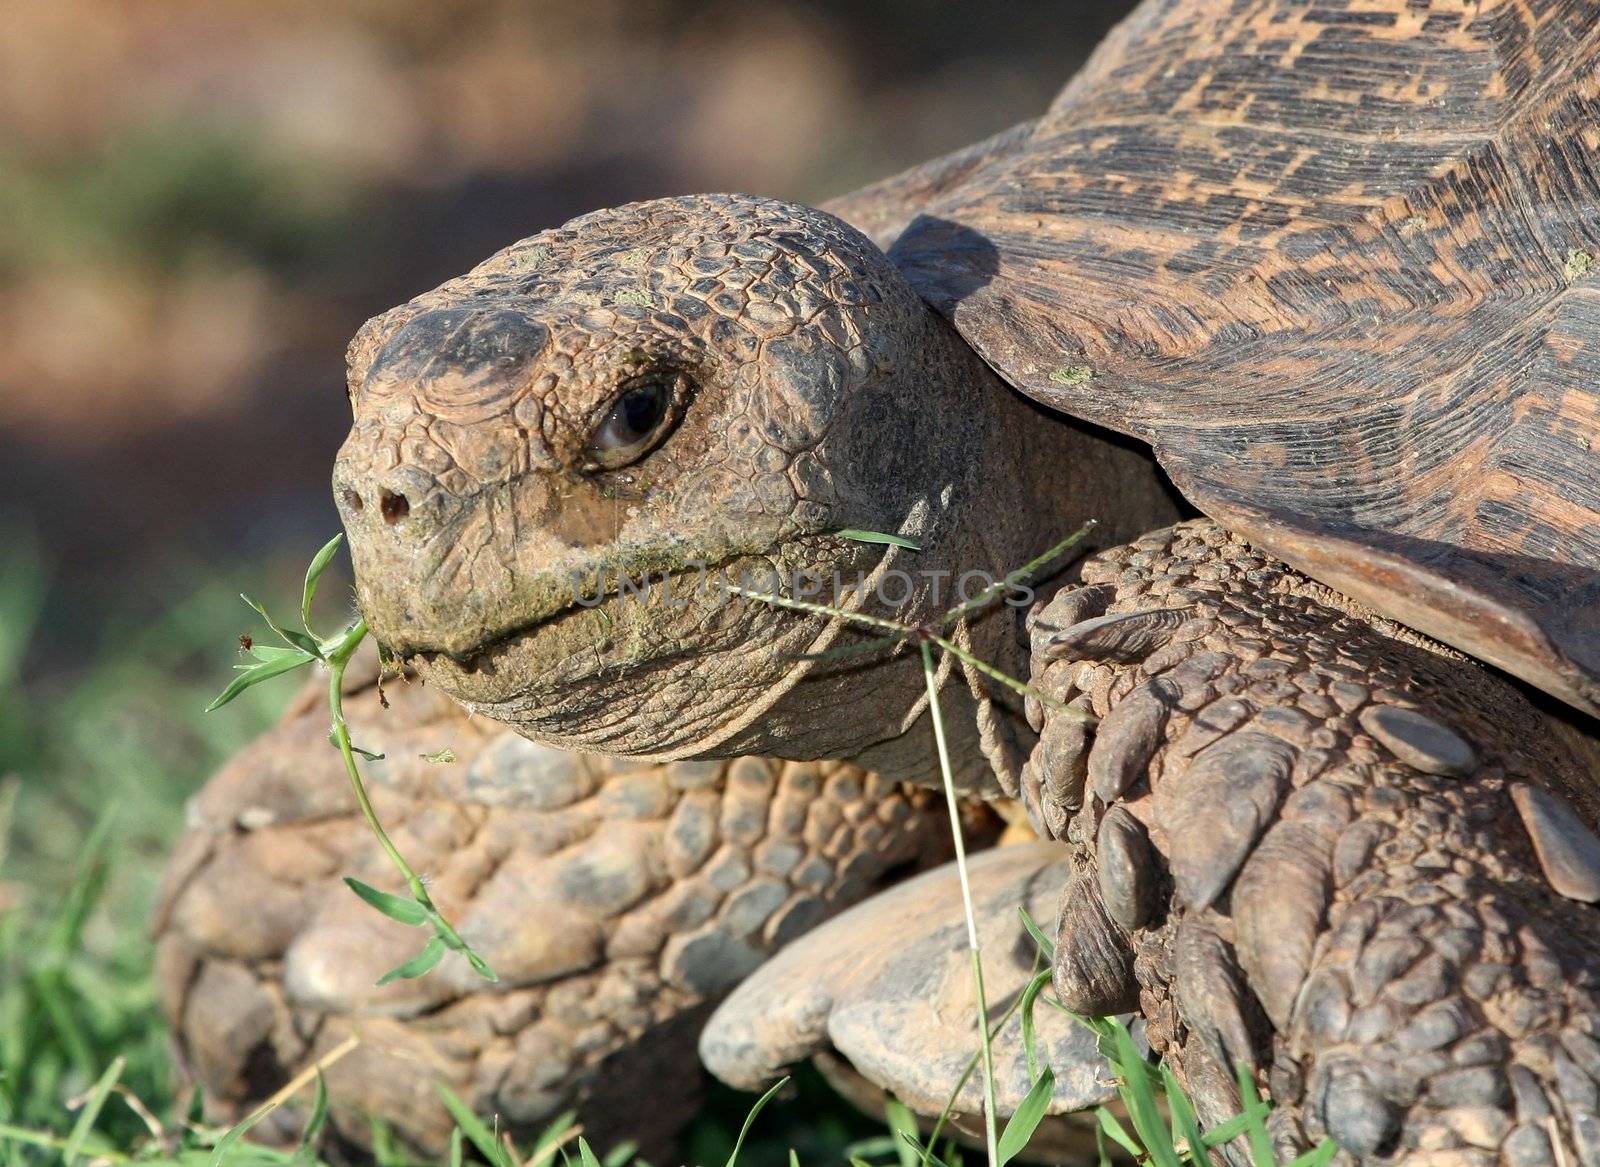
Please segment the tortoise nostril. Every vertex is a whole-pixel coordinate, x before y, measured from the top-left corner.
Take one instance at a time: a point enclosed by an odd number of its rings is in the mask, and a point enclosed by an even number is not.
[[[404,519],[409,514],[409,502],[405,496],[385,489],[380,493],[380,507],[385,523],[392,525]]]
[[[364,503],[362,498],[359,493],[352,489],[347,488],[343,491],[342,496],[347,506],[354,512],[361,512],[364,508]]]

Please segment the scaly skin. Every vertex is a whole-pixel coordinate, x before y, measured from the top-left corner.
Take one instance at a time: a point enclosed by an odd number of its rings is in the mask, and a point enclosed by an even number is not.
[[[355,740],[388,756],[366,767],[377,807],[404,854],[430,878],[430,893],[502,978],[491,987],[453,960],[425,978],[374,988],[376,977],[416,952],[423,933],[385,920],[341,885],[344,874],[393,890],[397,880],[356,811],[337,756],[323,741],[325,689],[315,682],[281,723],[222,770],[194,800],[190,827],[170,867],[157,924],[160,984],[183,1068],[205,1091],[216,1121],[235,1121],[314,1057],[356,1032],[363,1043],[327,1074],[338,1133],[359,1143],[368,1137],[367,1114],[380,1116],[420,1152],[440,1153],[452,1126],[434,1087],[447,1084],[480,1112],[525,1135],[573,1105],[601,1141],[631,1138],[663,1154],[699,1095],[693,1043],[708,1007],[777,946],[898,876],[946,857],[949,831],[941,802],[838,763],[732,762],[653,764],[569,755],[533,745],[412,682],[387,685],[391,710],[379,709],[370,669],[347,698]],[[267,1133],[292,1139],[305,1114],[275,1113]],[[975,807],[969,824],[979,837],[992,833],[992,822]],[[420,756],[446,748],[456,760],[433,764]]]
[[[1552,890],[1509,793],[1518,782],[1553,791],[1593,813],[1593,775],[1518,692],[1474,663],[1370,613],[1265,556],[1208,520],[1164,530],[1084,564],[1081,588],[1062,592],[1033,619],[1034,677],[1042,688],[1101,719],[1093,729],[1039,708],[1044,740],[1026,770],[1040,824],[1079,845],[1080,867],[1064,900],[1057,983],[1070,1006],[1092,1010],[1138,1002],[1154,1044],[1181,1068],[1212,1122],[1238,1110],[1231,1065],[1249,1063],[1279,1104],[1273,1121],[1283,1151],[1298,1152],[1327,1134],[1362,1161],[1468,1165],[1592,1162],[1600,1150],[1595,1100],[1600,1073],[1600,932],[1592,909]],[[1384,726],[1395,710],[1413,710],[1434,726],[1420,753]]]
[[[353,427],[334,472],[363,611],[378,639],[449,696],[538,742],[660,761],[757,755],[850,761],[887,779],[932,780],[937,773],[917,653],[814,658],[849,641],[842,623],[715,592],[629,595],[617,575],[690,576],[702,565],[818,575],[915,571],[911,588],[850,595],[845,605],[919,624],[939,615],[934,574],[1017,566],[1093,515],[1107,546],[1173,522],[1176,511],[1148,457],[1019,399],[915,296],[891,261],[862,236],[821,211],[738,196],[699,196],[602,211],[508,248],[472,272],[369,323],[350,348]],[[1282,1105],[1275,1120],[1285,1145],[1332,1133],[1351,1156],[1432,1155],[1453,1163],[1594,1158],[1593,909],[1555,897],[1547,884],[1600,891],[1600,846],[1581,820],[1533,822],[1547,851],[1564,837],[1578,849],[1565,860],[1535,859],[1507,792],[1518,784],[1567,796],[1592,823],[1594,776],[1515,691],[1476,666],[1296,575],[1209,522],[1158,533],[1098,560],[1035,621],[1031,660],[1040,679],[1101,722],[1024,710],[1012,693],[963,667],[941,673],[959,788],[986,796],[1021,795],[1039,827],[1078,844],[1059,925],[1057,987],[1070,1004],[1095,1012],[1138,1006],[1213,1122],[1232,1107],[1231,1062],[1256,1064]],[[1000,606],[961,622],[950,634],[1012,674],[1030,667],[1015,610]],[[839,539],[844,526],[896,532],[920,543],[918,554]],[[1064,626],[1137,607],[1149,616],[1066,632]]]

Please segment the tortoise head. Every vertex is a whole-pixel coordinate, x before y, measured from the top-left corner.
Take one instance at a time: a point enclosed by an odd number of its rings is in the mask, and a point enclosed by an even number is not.
[[[765,750],[791,756],[841,756],[902,726],[917,686],[874,716],[834,717],[829,727],[787,719],[779,699],[814,669],[803,659],[839,632],[833,624],[726,592],[724,579],[790,590],[797,579],[847,579],[881,568],[885,550],[828,534],[849,527],[917,534],[939,542],[984,428],[971,396],[977,361],[866,237],[822,211],[760,199],[702,195],[595,212],[506,248],[467,274],[367,323],[349,347],[349,385],[355,420],[334,472],[335,497],[350,538],[360,605],[380,643],[454,697],[540,741],[612,753],[669,756]],[[902,613],[916,618],[918,598],[908,595]]]

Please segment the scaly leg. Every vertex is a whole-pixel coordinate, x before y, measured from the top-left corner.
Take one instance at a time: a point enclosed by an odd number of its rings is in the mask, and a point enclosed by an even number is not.
[[[1032,623],[1035,682],[1091,718],[1030,711],[1044,732],[1024,774],[1023,795],[1041,828],[1077,844],[1078,868],[1063,898],[1056,984],[1069,1006],[1099,1013],[1139,1002],[1154,1045],[1177,1065],[1211,1123],[1238,1107],[1232,1068],[1246,1063],[1277,1102],[1272,1128],[1284,1152],[1333,1136],[1350,1159],[1418,1164],[1600,1164],[1600,841],[1592,834],[1598,777],[1573,740],[1487,669],[1369,613],[1201,519],[1154,534],[1086,562],[1081,584],[1040,608]]]

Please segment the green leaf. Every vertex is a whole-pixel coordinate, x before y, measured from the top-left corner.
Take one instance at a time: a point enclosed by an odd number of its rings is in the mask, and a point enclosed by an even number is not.
[[[328,541],[315,555],[308,568],[304,583],[301,610],[303,624],[308,634],[311,634],[310,621],[311,608],[320,578],[333,559],[343,540],[344,536],[341,532]]]
[[[1024,928],[1033,939],[1039,950],[1047,962],[1053,963],[1054,951],[1054,945],[1044,933],[1025,908],[1018,908]]]
[[[294,1167],[313,1167],[316,1163],[315,1147],[327,1119],[329,1107],[329,1098],[324,1075],[319,1068],[316,1075],[316,1088],[312,1112],[301,1135],[291,1161]]]
[[[62,1159],[66,1167],[75,1167],[85,1142],[97,1121],[107,1099],[123,1071],[127,1059],[119,1055],[110,1064],[90,1091],[62,1150]]]
[[[249,655],[264,663],[275,663],[282,660],[290,659],[307,663],[312,659],[300,648],[253,644],[249,650]],[[248,669],[254,666],[245,665],[240,667]]]
[[[1293,1160],[1287,1167],[1325,1167],[1333,1161],[1339,1150],[1339,1146],[1332,1139],[1326,1139],[1318,1146]]]
[[[476,973],[483,979],[492,983],[498,983],[498,976],[489,964],[474,950],[466,946],[458,949]]]
[[[576,1111],[569,1110],[558,1115],[547,1124],[535,1141],[525,1161],[529,1165],[538,1164],[553,1156],[562,1143],[563,1138],[576,1121]]]
[[[1211,1163],[1195,1112],[1184,1091],[1169,1067],[1163,1063],[1160,1068],[1169,1111],[1175,1136],[1180,1137],[1187,1142],[1189,1161],[1196,1167],[1209,1167]]]
[[[1240,1114],[1214,1126],[1204,1133],[1204,1141],[1207,1148],[1214,1149],[1227,1143],[1244,1133],[1254,1123],[1263,1121],[1270,1108],[1268,1103],[1261,1101],[1257,1105],[1245,1108]]]
[[[408,926],[420,926],[427,923],[429,919],[426,908],[417,901],[378,889],[357,879],[346,876],[343,881],[353,892],[384,915]]]
[[[577,1143],[582,1167],[601,1167],[600,1162],[585,1139],[579,1136]]]
[[[908,1133],[915,1135],[919,1129],[915,1116],[905,1104],[893,1096],[886,1096],[884,1106],[886,1121],[891,1131],[898,1135],[903,1136]],[[916,1167],[921,1159],[901,1137],[892,1140],[894,1149],[901,1167]]]
[[[755,1102],[746,1116],[729,1157],[724,1167],[734,1167],[741,1151],[746,1137],[756,1118],[765,1107],[787,1083],[791,1080],[786,1076],[771,1087]]]
[[[638,1144],[630,1139],[614,1145],[601,1160],[602,1167],[625,1167],[636,1155],[638,1148]]]
[[[1162,1118],[1148,1064],[1139,1052],[1126,1026],[1116,1020],[1114,1033],[1115,1053],[1113,1060],[1124,1081],[1119,1090],[1135,1129],[1149,1156],[1149,1161],[1159,1167],[1181,1167],[1169,1130]]]
[[[935,1153],[932,1140],[925,1144],[911,1134],[902,1132],[902,1137],[918,1154],[919,1163],[929,1164],[933,1167],[949,1167],[949,1165]]]
[[[212,712],[227,704],[247,689],[309,663],[316,658],[302,653],[292,656],[287,656],[274,662],[264,662],[247,668],[234,678],[218,697],[206,708],[205,712]]]
[[[429,939],[422,950],[410,960],[384,974],[375,984],[378,988],[400,979],[415,979],[433,970],[440,962],[448,950],[443,940],[436,936]]]
[[[913,541],[905,537],[893,534],[862,529],[846,528],[831,532],[836,536],[858,542],[892,546],[914,551],[920,551],[921,547]]]
[[[386,754],[369,750],[350,742],[349,747],[352,753],[357,755],[366,760],[371,761],[384,760]],[[328,741],[335,749],[340,748],[339,731],[337,727],[329,730]]]
[[[504,1151],[490,1130],[455,1093],[443,1084],[436,1084],[436,1089],[442,1101],[456,1123],[491,1167],[513,1167],[507,1161]]]
[[[303,632],[282,627],[272,619],[263,605],[255,601],[241,592],[241,599],[259,615],[272,631],[287,643],[299,648],[318,659],[322,659],[322,652],[320,646],[314,638]]]
[[[463,1132],[458,1124],[452,1127],[449,1145],[449,1167],[463,1167]]]
[[[1103,1106],[1096,1109],[1096,1119],[1100,1130],[1137,1160],[1143,1159],[1143,1150],[1122,1125],[1115,1115]]]
[[[1037,1078],[1036,1034],[1034,1012],[1039,994],[1052,982],[1052,970],[1047,968],[1035,974],[1026,987],[1020,1001],[1021,1033],[1030,1078]]]
[[[997,1149],[998,1165],[1002,1167],[1024,1150],[1045,1115],[1053,1096],[1055,1082],[1052,1068],[1047,1066],[1033,1084],[1008,1121],[999,1138]]]
[[[48,965],[58,968],[67,964],[81,948],[83,931],[106,887],[110,872],[110,864],[107,857],[116,823],[117,809],[114,804],[105,807],[79,849],[73,879],[45,935],[43,956]]]
[[[230,1128],[214,1146],[209,1163],[209,1167],[220,1167],[234,1151],[235,1147],[243,1137],[264,1115],[262,1111],[258,1109]]]
[[[788,1159],[789,1167],[800,1167],[800,1162],[795,1149],[791,1147],[788,1152]]]
[[[1275,1167],[1276,1158],[1271,1139],[1265,1125],[1265,1109],[1258,1116],[1249,1120],[1246,1128],[1247,1140],[1250,1147],[1253,1162],[1260,1167]],[[1241,1063],[1236,1068],[1236,1075],[1240,1090],[1240,1095],[1245,1105],[1243,1113],[1247,1115],[1263,1104],[1255,1085],[1253,1074],[1245,1064]]]

